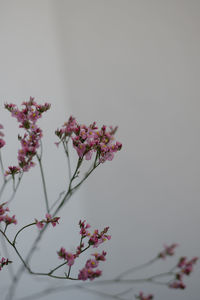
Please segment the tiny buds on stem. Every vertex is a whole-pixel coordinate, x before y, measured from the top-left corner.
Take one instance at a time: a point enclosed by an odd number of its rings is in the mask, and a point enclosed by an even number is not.
[[[39,222],[36,218],[35,221],[35,223],[38,228],[38,229],[42,229],[43,228],[45,224],[51,223],[54,228],[58,223],[59,225],[59,222],[58,222],[60,218],[61,217],[53,217],[49,214],[46,214],[46,219],[44,219],[40,221]]]

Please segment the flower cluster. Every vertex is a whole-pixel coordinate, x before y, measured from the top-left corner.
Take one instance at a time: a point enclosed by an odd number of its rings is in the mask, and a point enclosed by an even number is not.
[[[36,218],[35,221],[35,223],[38,228],[41,229],[43,228],[45,224],[51,223],[54,228],[58,223],[59,225],[59,222],[58,222],[60,218],[61,217],[53,217],[49,214],[47,214],[45,215],[46,219],[44,219],[40,221],[39,222]]]
[[[0,261],[0,272],[1,270],[4,266],[10,264],[8,263],[12,263],[12,261],[8,261],[10,260],[4,258],[3,256],[2,259]]]
[[[115,155],[113,154],[122,149],[122,144],[119,142],[114,142],[114,135],[117,129],[110,126],[108,131],[107,128],[104,124],[100,129],[97,127],[95,122],[89,125],[90,126],[82,125],[78,124],[75,118],[74,119],[71,115],[67,123],[65,123],[61,129],[56,130],[55,134],[59,137],[60,141],[67,141],[70,137],[72,140],[73,146],[76,150],[79,157],[87,160],[91,159],[94,152],[96,153],[98,160],[99,158],[99,163],[103,163],[107,160],[111,161]],[[56,143],[57,145],[60,143]]]
[[[33,158],[36,154],[39,147],[40,143],[39,143],[42,137],[42,131],[36,124],[37,120],[41,117],[43,112],[47,111],[50,107],[50,104],[46,103],[42,105],[37,104],[31,96],[30,101],[22,103],[23,107],[20,111],[15,104],[5,104],[5,108],[10,112],[13,117],[15,117],[20,124],[19,127],[24,128],[26,132],[23,137],[19,135],[18,138],[21,144],[21,148],[18,152],[18,160],[19,166],[15,167],[10,167],[13,168],[17,168],[18,173],[20,169],[23,171],[27,171],[34,165]],[[9,171],[6,171],[5,175],[13,175],[12,171],[9,167]]]
[[[144,296],[142,291],[141,293],[140,291],[139,295],[135,296],[136,299],[143,300],[152,300],[154,298],[152,294],[147,295],[149,296]]]
[[[87,260],[87,261],[84,268],[79,271],[78,278],[80,280],[84,280],[82,281],[88,280],[86,279],[92,280],[100,276],[101,276],[102,272],[101,270],[97,269],[98,265],[99,265],[99,261],[105,261],[106,252],[104,251],[103,250],[101,254],[97,253],[91,254],[95,257],[92,259]]]
[[[187,257],[181,257],[177,265],[177,267],[179,270],[180,271],[175,274],[175,280],[171,282],[170,282],[169,286],[170,288],[179,289],[185,289],[186,286],[185,285],[183,282],[183,276],[185,275],[189,276],[193,270],[193,267],[196,263],[198,259],[197,257],[192,258],[191,260],[187,260]]]
[[[4,134],[1,130],[2,128],[3,130],[3,126],[1,123],[0,126],[0,148],[4,147],[5,143],[4,139],[1,137],[4,137]]]
[[[90,236],[89,242],[88,240],[89,245],[91,245],[96,248],[97,247],[102,243],[106,241],[106,240],[110,240],[111,238],[111,236],[106,234],[109,228],[110,227],[105,227],[107,228],[103,228],[105,229],[99,233],[99,232],[97,229],[93,231],[95,232]]]
[[[0,204],[0,222],[4,222],[7,225],[13,224],[17,224],[17,220],[16,219],[14,214],[11,218],[6,212],[10,211],[9,210],[9,208],[7,207],[4,208],[4,205],[7,203],[2,203],[4,204]]]
[[[63,259],[67,261],[67,265],[70,266],[72,266],[74,263],[74,259],[75,261],[76,256],[70,252],[68,252],[64,249],[66,248],[61,247],[61,248],[57,253],[60,259]]]
[[[173,244],[169,246],[164,245],[164,250],[158,254],[158,258],[160,258],[165,259],[167,255],[168,256],[173,256],[174,254],[174,252],[175,248],[179,245],[177,244],[173,243],[175,244]]]
[[[81,228],[80,233],[81,237],[84,238],[87,236],[90,236],[90,233],[87,229],[91,227],[90,224],[86,223],[88,224],[85,224],[86,221],[85,220],[83,221],[80,220],[79,222],[80,230]]]
[[[110,240],[111,238],[111,236],[106,234],[108,232],[109,228],[110,227],[105,227],[103,231],[99,232],[98,229],[95,229],[92,235],[87,229],[91,227],[90,225],[85,223],[86,222],[85,220],[83,221],[80,220],[79,222],[80,230],[81,228],[80,232],[82,239],[86,237],[90,237],[89,238],[88,244],[93,246],[94,247],[98,247],[99,245],[107,240]]]
[[[110,227],[106,227],[103,231],[99,233],[100,232],[96,229],[92,235],[87,229],[91,227],[85,220],[83,221],[79,221],[81,239],[79,247],[78,245],[74,254],[65,250],[65,248],[61,247],[59,251],[57,253],[60,259],[62,259],[66,260],[66,264],[71,267],[74,263],[76,258],[78,258],[80,254],[92,246],[97,247],[102,243],[107,240],[110,240],[111,236],[109,236],[106,234],[109,228]],[[92,280],[97,277],[98,277],[102,274],[101,270],[97,269],[98,266],[100,261],[105,261],[106,252],[102,250],[102,254],[98,253],[90,254],[94,257],[91,259],[87,260],[83,269],[79,270],[78,279],[80,280],[84,280],[84,281],[88,279]],[[84,248],[84,243],[81,241],[87,237],[88,239],[88,245]]]

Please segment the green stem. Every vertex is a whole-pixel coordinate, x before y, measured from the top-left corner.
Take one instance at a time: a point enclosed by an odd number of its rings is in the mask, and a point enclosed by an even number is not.
[[[41,156],[40,158],[38,154],[36,154],[36,156],[38,160],[40,168],[41,175],[43,187],[45,201],[46,207],[47,212],[49,213],[49,206],[47,192],[45,179],[44,175],[43,168],[41,160]]]
[[[68,164],[68,168],[69,180],[71,180],[71,165],[69,155],[68,145],[68,141],[62,141],[64,149],[67,159]]]
[[[155,257],[155,258],[145,263],[135,267],[133,267],[119,274],[116,278],[117,280],[118,278],[118,280],[124,276],[128,275],[129,274],[142,269],[151,265],[158,260],[158,257]]]
[[[23,173],[20,173],[19,175],[17,184],[10,198],[7,202],[10,203],[14,198],[18,189],[23,176]]]
[[[36,222],[29,224],[22,227],[16,234],[13,240],[13,245],[15,245],[17,237],[18,237],[19,233],[23,231],[25,229],[36,224]]]
[[[1,151],[0,149],[0,165],[3,178],[4,182],[6,181],[4,174],[5,172],[3,164],[2,156]]]

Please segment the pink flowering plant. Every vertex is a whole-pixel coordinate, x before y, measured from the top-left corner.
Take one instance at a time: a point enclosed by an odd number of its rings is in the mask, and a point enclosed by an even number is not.
[[[6,241],[6,245],[14,250],[21,264],[21,266],[12,277],[12,283],[6,295],[6,300],[12,300],[15,296],[17,285],[22,275],[25,270],[32,275],[66,280],[83,281],[92,281],[102,275],[101,264],[106,261],[107,254],[105,250],[99,249],[103,244],[111,239],[108,227],[92,230],[90,225],[84,220],[80,220],[78,224],[79,230],[80,240],[74,251],[68,251],[63,245],[59,245],[55,254],[59,260],[55,267],[51,267],[50,271],[33,271],[30,261],[31,256],[34,254],[37,246],[47,230],[52,230],[55,226],[59,225],[60,220],[59,213],[74,193],[92,173],[99,165],[103,164],[107,161],[112,161],[116,153],[121,150],[122,144],[114,139],[117,128],[103,126],[99,128],[94,121],[90,126],[79,124],[75,118],[70,116],[67,122],[60,128],[55,131],[57,137],[56,146],[58,147],[62,146],[67,157],[69,174],[69,182],[65,192],[50,206],[47,194],[46,182],[42,162],[42,138],[43,134],[42,130],[38,125],[38,121],[50,108],[50,104],[46,103],[41,105],[36,103],[33,97],[30,100],[22,103],[22,108],[20,109],[14,104],[5,104],[5,108],[17,121],[19,125],[24,131],[24,135],[18,135],[20,146],[17,158],[19,162],[15,165],[10,165],[5,170],[2,157],[6,144],[2,124],[0,124],[0,162],[3,180],[0,189],[0,195],[4,200],[4,193],[6,186],[12,183],[12,193],[10,198],[6,201],[0,202],[0,233],[2,238]],[[160,284],[168,287],[171,289],[185,289],[185,278],[191,274],[194,266],[197,262],[198,258],[194,257],[190,259],[183,257],[179,258],[177,263],[169,270],[160,274],[155,274],[149,277],[133,279],[128,279],[127,276],[132,274],[137,271],[174,255],[175,250],[178,245],[175,243],[168,246],[164,244],[164,249],[158,253],[155,257],[146,263],[131,268],[121,273],[113,279],[97,281],[98,285],[111,284],[123,285],[127,283],[130,287],[122,292],[117,294],[108,294],[103,291],[99,291],[91,290],[88,283],[73,285],[74,288],[81,288],[85,291],[99,294],[103,296],[108,296],[112,298],[121,299],[127,294],[133,291],[133,284],[149,282],[153,284]],[[10,213],[9,204],[14,199],[23,177],[35,165],[39,166],[43,188],[46,212],[43,218],[39,219],[34,216],[30,222],[16,231],[12,239],[7,232],[7,228],[17,224],[17,218],[15,214]],[[23,256],[18,247],[17,242],[19,235],[28,228],[38,228],[37,236],[32,245],[27,250],[25,257]],[[7,248],[6,252],[9,257],[2,256],[0,250],[0,271],[4,271],[13,261]],[[72,269],[76,262],[81,257],[85,257],[84,253],[90,249],[92,250],[77,273],[72,275]],[[73,171],[71,170],[69,146],[73,148],[77,154],[77,164]],[[136,299],[145,300],[155,299],[153,295],[140,291],[133,295]],[[81,168],[85,161],[91,161],[91,165],[85,174],[81,177]],[[48,290],[44,290],[43,294],[49,293]],[[63,270],[61,276],[59,271]],[[34,297],[37,299],[37,292]]]

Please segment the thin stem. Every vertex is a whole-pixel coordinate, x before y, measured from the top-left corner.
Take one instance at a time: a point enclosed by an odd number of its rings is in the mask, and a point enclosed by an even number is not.
[[[4,237],[1,235],[1,241],[3,249],[7,258],[9,258],[9,254],[6,242]],[[9,264],[8,266],[8,270],[12,279],[14,278],[14,272],[12,264]]]
[[[7,202],[10,203],[14,198],[18,189],[23,176],[23,173],[20,173],[19,175],[17,184],[10,198]]]
[[[71,164],[69,155],[68,144],[68,140],[66,141],[62,141],[64,149],[67,159],[68,164],[68,168],[69,180],[71,180]]]
[[[47,192],[45,179],[42,165],[41,158],[37,153],[36,156],[38,160],[40,168],[41,175],[43,187],[45,201],[46,207],[47,212],[49,213],[49,206]]]
[[[83,160],[84,159],[79,157],[76,168],[72,177],[69,184],[68,189],[63,199],[60,204],[55,211],[53,215],[54,217],[57,213],[69,198],[72,194],[72,190],[74,189],[71,188],[73,181],[77,176],[78,172]]]
[[[13,182],[13,193],[15,190],[15,178],[16,177],[12,176]]]
[[[4,230],[3,232],[0,228],[0,231],[6,239],[9,244],[15,249],[15,251],[24,265],[25,268],[30,272],[31,272],[30,268],[28,266],[25,261],[22,257],[17,249],[13,243],[12,243],[4,232]]]
[[[8,182],[4,180],[3,184],[0,190],[0,198],[4,190],[7,183]]]
[[[4,182],[6,181],[4,174],[5,174],[5,170],[4,169],[2,157],[1,150],[0,151],[0,166],[3,178]]]
[[[158,260],[158,257],[155,257],[155,258],[143,264],[139,265],[135,267],[133,267],[119,274],[119,275],[115,278],[119,280],[121,277],[122,279],[122,277],[134,272],[147,267],[151,265]]]
[[[73,191],[77,189],[88,177],[99,165],[101,163],[99,163],[96,165],[87,173],[86,174],[82,180],[75,186],[74,187],[72,190]]]
[[[29,224],[22,227],[16,234],[13,240],[13,245],[15,245],[17,237],[19,234],[21,232],[25,229],[36,224],[36,222]]]
[[[50,212],[60,200],[62,196],[65,192],[66,191],[64,191],[60,193],[57,200],[54,202],[50,208]]]
[[[68,271],[67,278],[69,278],[71,270],[71,266],[72,267],[70,264]]]
[[[67,264],[67,261],[63,263],[53,269],[49,272],[49,276],[50,275],[56,271],[58,269]]]

